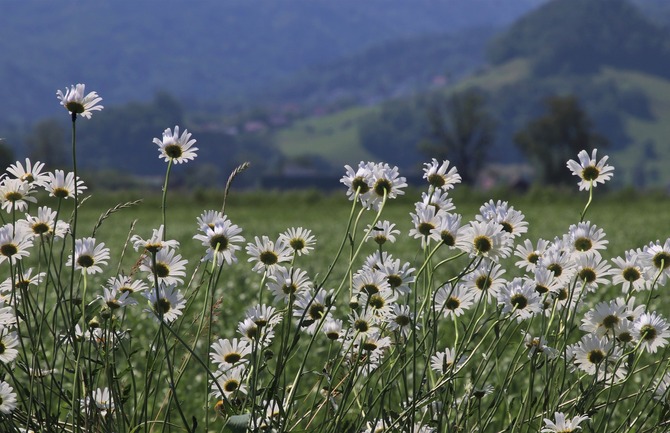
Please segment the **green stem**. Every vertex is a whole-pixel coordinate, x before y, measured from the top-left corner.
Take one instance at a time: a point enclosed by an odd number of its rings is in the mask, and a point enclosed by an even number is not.
[[[593,181],[590,181],[589,194],[589,198],[580,216],[580,222],[583,222],[587,211],[592,201],[593,193]]]
[[[163,240],[164,242],[167,238],[166,213],[166,204],[168,183],[172,165],[173,161],[174,160],[170,159],[167,166],[165,179],[162,192],[162,203],[161,207],[162,211],[163,235]]]

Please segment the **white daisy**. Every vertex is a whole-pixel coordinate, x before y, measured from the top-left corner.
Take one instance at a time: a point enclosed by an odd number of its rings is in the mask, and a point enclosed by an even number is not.
[[[503,230],[501,225],[493,221],[482,222],[478,221],[472,221],[469,226],[465,226],[462,240],[460,246],[462,248],[472,256],[478,256],[487,257],[493,260],[508,257],[511,251],[512,241],[511,235]]]
[[[52,173],[48,173],[49,179],[46,186],[46,191],[49,192],[49,195],[60,199],[64,199],[73,198],[75,194],[75,185],[74,172],[69,172],[66,176],[63,170],[56,170]],[[76,188],[79,193],[87,189],[87,188],[79,177],[77,177]]]
[[[221,211],[209,210],[203,212],[197,219],[198,227],[200,230],[205,231],[205,226],[213,229],[216,222],[222,221],[227,219]]]
[[[164,240],[164,226],[160,225],[158,229],[153,229],[151,237],[145,240],[138,235],[133,235],[131,238],[135,251],[141,252],[146,250],[150,253],[155,253],[165,247],[172,248],[179,248],[179,242],[175,240]]]
[[[97,243],[95,238],[90,237],[86,238],[75,240],[75,245],[74,260],[71,254],[68,258],[68,263],[70,266],[74,263],[74,269],[89,274],[102,273],[102,268],[98,265],[107,265],[107,261],[110,257],[109,253],[110,251],[103,242]]]
[[[86,118],[90,118],[92,115],[92,111],[99,111],[105,108],[101,105],[96,105],[103,99],[95,92],[90,92],[85,95],[85,85],[83,84],[72,85],[72,86],[66,90],[64,95],[61,90],[57,90],[57,96],[62,106],[64,106],[74,117],[78,114]]]
[[[322,321],[329,321],[331,318],[331,312],[336,308],[332,306],[332,292],[328,292],[322,288],[315,292],[312,290],[304,296],[296,301],[292,315],[298,319],[300,328],[304,329],[308,334],[312,335],[316,332]]]
[[[114,403],[110,391],[107,387],[94,389],[92,395],[87,397],[82,403],[82,409],[86,411],[95,408],[103,417],[114,410]]]
[[[461,229],[461,221],[462,217],[460,214],[444,213],[439,213],[439,222],[435,230],[436,233],[439,237],[443,244],[452,249],[461,244],[461,240],[462,234],[466,232]]]
[[[212,344],[212,352],[210,352],[210,359],[219,365],[219,370],[224,371],[237,365],[245,363],[249,360],[244,358],[251,353],[252,347],[248,340],[234,338],[233,340],[225,339],[220,339]]]
[[[57,216],[57,212],[46,206],[42,206],[38,208],[37,216],[33,216],[26,214],[25,224],[35,237],[46,236],[54,236],[62,239],[69,230],[69,224],[60,220],[56,220]]]
[[[140,270],[149,273],[148,278],[152,282],[155,276],[159,282],[166,284],[172,284],[183,283],[183,278],[186,274],[185,269],[188,261],[182,258],[181,254],[176,254],[175,250],[165,247],[155,253],[145,254],[140,265]]]
[[[598,254],[594,254],[590,255],[580,255],[575,259],[576,271],[576,275],[579,281],[583,284],[585,289],[589,292],[593,292],[600,286],[608,285],[610,281],[608,277],[611,273],[610,270],[611,266]]]
[[[440,188],[447,190],[454,188],[455,184],[460,183],[462,179],[460,175],[459,175],[455,166],[449,169],[450,161],[445,160],[441,163],[436,159],[434,157],[430,163],[424,163],[424,173],[423,178],[427,180],[429,184],[435,188]]]
[[[400,230],[395,229],[395,224],[385,220],[383,221],[378,221],[374,227],[368,224],[366,232],[368,234],[365,239],[366,242],[371,239],[379,245],[383,245],[387,242],[391,243],[395,243],[396,239],[396,235],[400,235]]]
[[[587,221],[588,222],[581,222],[576,225],[572,225],[569,227],[568,236],[570,246],[575,254],[591,253],[606,249],[609,241],[605,239],[605,234],[603,230]]]
[[[323,326],[322,331],[330,341],[341,341],[344,336],[343,329],[343,324],[342,320],[336,319],[331,319],[326,321]]]
[[[643,313],[634,323],[637,340],[639,341],[642,348],[651,353],[655,353],[660,348],[666,346],[670,337],[670,329],[667,321],[654,312],[649,313]]]
[[[422,203],[416,203],[415,213],[410,213],[412,220],[413,227],[409,230],[409,235],[416,239],[421,239],[423,248],[430,242],[430,239],[437,241],[441,240],[435,229],[440,225],[440,219],[435,208],[429,205],[425,205]]]
[[[11,331],[5,327],[0,327],[0,363],[8,364],[15,360],[18,355],[18,351],[16,348],[19,343],[18,335],[15,331]]]
[[[279,242],[283,242],[287,245],[299,256],[308,254],[313,250],[316,239],[311,233],[311,230],[305,229],[300,227],[296,228],[289,228],[283,233],[279,235]]]
[[[214,222],[212,226],[208,224],[201,224],[201,229],[205,234],[194,235],[193,238],[201,241],[203,246],[207,246],[206,254],[203,259],[207,261],[216,258],[217,263],[224,263],[231,264],[237,262],[236,252],[242,248],[235,243],[244,242],[244,237],[241,236],[242,229],[233,223],[224,216]]]
[[[664,285],[668,277],[670,277],[670,237],[661,245],[659,240],[644,247],[640,255],[641,264],[644,266],[646,276],[649,281],[653,282],[654,279],[658,278],[658,284]]]
[[[33,191],[29,183],[20,179],[5,178],[0,183],[0,202],[3,209],[10,213],[14,211],[25,211],[28,207],[28,202],[34,203],[38,202],[36,198],[31,196]]]
[[[186,304],[186,301],[180,291],[176,288],[176,284],[170,284],[160,283],[158,290],[154,288],[144,291],[144,295],[148,300],[149,308],[144,311],[151,313],[153,317],[160,321],[161,317],[165,323],[170,323],[177,319],[182,313],[182,311]]]
[[[32,247],[33,243],[30,235],[22,225],[13,226],[12,224],[6,224],[0,227],[0,263],[1,263],[8,259],[12,259],[14,261],[19,260],[30,255],[28,249]]]
[[[379,267],[379,271],[386,276],[389,287],[399,295],[403,295],[407,294],[411,291],[410,286],[415,280],[414,274],[415,269],[410,267],[410,263],[402,263],[400,259],[393,259],[389,258],[383,262]]]
[[[179,126],[174,127],[174,134],[170,128],[165,129],[162,135],[162,139],[154,138],[152,142],[159,146],[158,150],[160,154],[159,157],[163,159],[167,162],[171,161],[177,164],[184,163],[194,159],[197,155],[198,148],[192,146],[197,140],[191,139],[191,135],[186,128],[180,137],[179,132]]]
[[[451,316],[459,317],[475,303],[475,292],[470,290],[464,284],[458,284],[455,288],[449,283],[442,286],[435,292],[434,299],[434,308],[438,313],[442,313],[447,318]]]
[[[393,199],[400,195],[404,194],[403,188],[407,187],[406,178],[399,176],[398,167],[390,167],[387,163],[375,164],[372,171],[372,185],[370,191],[362,197],[363,205],[367,208],[378,210],[385,196],[387,200]]]
[[[489,260],[484,259],[480,265],[474,270],[464,276],[462,281],[465,287],[466,287],[475,294],[475,300],[479,300],[483,295],[490,301],[496,299],[500,289],[508,282],[502,277],[506,271],[501,265]]]
[[[361,197],[369,192],[373,184],[372,172],[374,164],[369,162],[365,163],[362,160],[355,171],[350,165],[345,165],[346,173],[340,181],[342,183],[348,188],[346,194],[349,199],[352,200],[357,196],[362,201]]]
[[[391,289],[385,273],[377,269],[368,268],[366,267],[355,273],[352,279],[353,288],[355,293],[360,293],[373,294],[381,291]]]
[[[591,186],[596,187],[598,183],[604,183],[610,179],[613,175],[614,167],[607,165],[608,156],[605,156],[596,163],[596,157],[597,149],[593,149],[591,158],[585,150],[580,151],[578,155],[579,162],[570,159],[567,163],[567,167],[571,170],[573,174],[581,179],[578,183],[580,190],[588,190]]]
[[[614,301],[599,302],[594,308],[586,312],[583,318],[580,328],[586,332],[592,333],[600,337],[608,336],[612,337],[617,328],[623,321],[627,321],[626,315],[628,310],[626,306]]]
[[[25,158],[25,166],[19,161],[16,162],[8,167],[6,170],[17,178],[30,184],[45,187],[49,177],[47,173],[42,173],[42,170],[45,164],[37,161],[33,164],[29,158]]]
[[[547,241],[543,239],[538,239],[536,246],[533,245],[532,241],[526,239],[522,244],[518,244],[515,250],[514,255],[522,259],[514,263],[516,266],[527,271],[533,271],[536,267],[537,263],[541,258],[548,245]]]
[[[434,207],[436,211],[446,212],[450,212],[456,209],[453,204],[453,200],[449,197],[446,190],[439,189],[435,189],[429,193],[422,192],[422,199],[420,203],[425,206],[429,206]]]
[[[0,410],[3,414],[8,415],[16,409],[17,405],[17,399],[12,387],[6,382],[0,380]]]
[[[462,360],[456,360],[456,353],[455,349],[448,348],[441,352],[436,352],[431,358],[430,364],[432,369],[437,373],[443,375],[449,373],[454,373],[459,369]]]
[[[580,415],[576,416],[571,419],[566,419],[565,415],[561,412],[555,412],[554,416],[555,422],[546,418],[544,419],[545,427],[540,431],[543,433],[566,433],[573,432],[577,430],[581,430],[580,423],[590,418],[589,417]]]
[[[243,375],[246,368],[242,365],[238,365],[220,373],[220,374],[216,379],[216,383],[212,383],[212,395],[218,398],[222,398],[224,397],[229,398],[235,394],[242,394],[246,393],[246,385],[243,381]]]
[[[618,257],[611,259],[615,266],[612,271],[612,282],[615,286],[621,284],[623,293],[628,293],[629,290],[637,291],[641,291],[649,288],[649,282],[645,277],[644,270],[641,264],[640,256],[640,252],[635,250],[629,250],[625,252],[624,257]]]
[[[312,284],[306,272],[298,268],[292,268],[288,269],[283,267],[276,267],[268,277],[267,287],[274,296],[274,302],[283,301],[287,303],[292,302],[299,298],[304,296],[311,288]]]
[[[578,369],[590,375],[595,375],[597,380],[611,380],[613,376],[616,380],[620,380],[624,378],[626,374],[626,370],[623,363],[619,363],[617,368],[617,363],[622,354],[621,348],[614,346],[614,341],[601,338],[593,334],[587,334],[578,342],[567,347],[567,359],[573,361]]]
[[[276,242],[272,241],[266,236],[259,238],[256,236],[253,243],[248,243],[246,247],[247,254],[250,256],[248,262],[255,262],[253,269],[256,272],[262,273],[266,271],[271,272],[283,262],[289,262],[291,258],[290,248],[286,243],[279,240]]]
[[[505,314],[509,313],[519,321],[525,320],[542,311],[542,301],[539,294],[536,292],[534,282],[528,279],[523,279],[518,277],[513,279],[510,283],[501,288],[498,298],[498,302],[503,305],[502,313]]]

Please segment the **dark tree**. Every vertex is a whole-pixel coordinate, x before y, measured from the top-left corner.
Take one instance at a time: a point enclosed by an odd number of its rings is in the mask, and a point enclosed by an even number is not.
[[[572,174],[566,167],[566,162],[570,159],[575,159],[580,150],[590,151],[595,148],[606,147],[609,143],[607,139],[594,131],[592,121],[580,106],[577,99],[573,96],[555,96],[548,98],[545,102],[548,112],[544,115],[532,120],[522,129],[515,134],[514,140],[517,145],[525,154],[536,170],[536,178],[540,181],[547,184],[569,184],[574,181]]]
[[[455,94],[449,98],[439,97],[429,103],[428,114],[431,131],[431,137],[422,143],[421,148],[428,157],[440,160],[446,159],[456,166],[464,182],[469,183],[475,182],[480,171],[486,162],[488,150],[494,142],[495,123],[493,117],[487,112],[484,93],[475,89],[471,89]]]
[[[15,162],[13,149],[3,140],[5,139],[0,138],[0,173],[4,172],[5,169],[10,165]]]
[[[30,134],[26,139],[26,144],[28,151],[28,156],[34,161],[39,161],[44,162],[48,171],[58,168],[68,168],[71,155],[64,128],[58,120],[54,119],[46,119],[37,123]]]

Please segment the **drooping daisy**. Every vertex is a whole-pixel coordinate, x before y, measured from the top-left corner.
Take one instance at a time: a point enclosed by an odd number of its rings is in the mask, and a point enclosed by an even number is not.
[[[252,349],[251,344],[246,340],[245,340],[235,338],[231,340],[227,339],[220,339],[212,344],[212,352],[210,352],[210,359],[219,365],[219,370],[224,371],[230,368],[248,361],[245,357],[251,353]]]
[[[20,179],[5,178],[0,183],[0,201],[3,209],[10,213],[14,211],[25,211],[28,207],[28,202],[34,203],[38,202],[36,198],[29,195],[32,193],[31,184]]]
[[[300,256],[309,254],[313,250],[316,239],[311,233],[311,230],[305,229],[300,227],[296,228],[289,228],[283,233],[279,235],[279,242],[283,242],[290,247],[291,250],[296,254]]]
[[[628,293],[629,290],[637,291],[641,291],[649,288],[649,282],[645,277],[644,270],[641,264],[640,253],[635,250],[630,250],[625,252],[624,257],[618,257],[611,259],[615,266],[612,271],[612,282],[615,286],[621,284],[623,293]]]
[[[349,199],[353,201],[356,196],[360,200],[362,196],[368,193],[372,187],[373,184],[372,171],[374,165],[370,162],[364,163],[362,160],[355,171],[350,165],[345,165],[346,173],[340,181],[342,183],[348,188],[346,194]]]
[[[649,313],[644,313],[633,323],[636,331],[636,336],[642,348],[651,353],[655,353],[660,348],[666,346],[670,337],[670,328],[667,321],[654,312]]]
[[[8,415],[17,407],[17,399],[12,387],[6,382],[0,380],[0,410],[3,414]]]
[[[137,302],[131,297],[129,292],[119,292],[116,288],[104,287],[103,290],[103,294],[100,298],[103,305],[107,306],[112,311],[122,308],[129,305],[135,305]]]
[[[473,221],[463,229],[464,231],[461,247],[472,256],[480,256],[489,258],[492,260],[508,257],[511,251],[512,242],[512,238],[510,234],[502,230],[502,226],[496,222],[492,221],[483,222],[477,221]]]
[[[527,271],[532,271],[536,268],[537,263],[542,256],[547,247],[548,243],[546,240],[542,239],[538,240],[535,246],[533,244],[528,238],[522,244],[518,244],[515,250],[514,255],[522,259],[514,263],[516,266]]]
[[[326,321],[323,326],[322,331],[330,341],[341,341],[344,336],[343,328],[343,324],[342,320],[336,319],[331,319]]]
[[[224,396],[228,398],[235,394],[239,393],[243,394],[246,393],[246,385],[243,381],[243,375],[246,368],[242,365],[238,365],[220,373],[212,387],[212,395],[218,398],[223,398]]]
[[[245,318],[244,320],[238,323],[238,333],[241,334],[242,338],[247,340],[251,343],[263,347],[271,344],[275,334],[273,330],[269,327],[261,327],[250,318]]]
[[[459,175],[455,166],[450,169],[449,168],[450,161],[446,160],[440,163],[434,157],[430,163],[424,163],[424,173],[423,178],[427,180],[429,184],[435,188],[440,188],[447,190],[454,188],[455,184],[460,183],[462,179],[460,175]]]
[[[49,192],[49,195],[60,199],[66,199],[74,197],[75,193],[75,185],[74,172],[69,172],[66,176],[63,170],[56,170],[52,173],[48,173],[49,177],[46,187],[47,192]],[[77,176],[76,188],[79,193],[87,189],[82,180]]]
[[[106,265],[107,261],[110,257],[109,253],[110,251],[103,242],[97,243],[95,238],[90,237],[86,238],[75,240],[75,245],[74,260],[71,254],[68,258],[68,263],[70,266],[74,263],[74,270],[80,270],[84,273],[90,274],[101,273],[103,269],[98,265]]]
[[[153,281],[154,275],[160,283],[171,284],[183,283],[183,278],[186,274],[185,270],[188,260],[182,258],[181,254],[176,254],[175,250],[165,247],[158,251],[157,253],[145,254],[140,265],[140,270],[149,273],[148,280]]]
[[[366,236],[365,241],[372,239],[376,243],[379,245],[385,244],[386,242],[393,243],[396,241],[396,235],[400,235],[400,230],[395,229],[395,224],[385,220],[383,221],[378,221],[375,226],[369,225],[367,227],[366,233],[370,233]]]
[[[26,214],[25,224],[35,237],[45,236],[47,237],[54,236],[57,238],[63,238],[69,229],[69,224],[60,220],[56,220],[57,216],[57,212],[45,206],[38,207],[37,217]]]
[[[6,364],[10,363],[15,360],[18,355],[18,350],[15,348],[18,346],[19,342],[17,333],[15,331],[11,331],[5,327],[0,327],[0,362]]]
[[[436,352],[431,358],[430,364],[432,369],[437,373],[443,375],[449,373],[455,373],[458,369],[460,363],[461,365],[461,360],[456,360],[456,353],[455,349],[448,348],[441,352]]]
[[[158,150],[160,154],[158,158],[162,158],[166,162],[171,162],[178,164],[185,163],[194,159],[197,155],[198,148],[192,146],[197,140],[191,139],[191,135],[186,128],[180,137],[179,132],[179,126],[174,127],[174,134],[170,128],[165,129],[162,135],[162,139],[154,138],[152,142],[159,146]]]
[[[505,314],[509,313],[520,322],[531,317],[536,314],[542,312],[542,301],[540,296],[535,290],[535,285],[532,280],[516,277],[509,283],[500,289],[498,298],[498,302],[503,305],[502,313]]]
[[[7,171],[19,179],[28,183],[28,184],[45,187],[48,180],[48,173],[42,173],[45,163],[37,161],[33,164],[29,158],[25,158],[25,166],[19,161],[16,162],[8,167]]]
[[[600,338],[594,334],[587,334],[578,342],[567,347],[567,359],[574,361],[576,367],[580,370],[590,375],[595,375],[597,380],[611,380],[613,376],[616,380],[620,380],[624,378],[626,374],[626,369],[622,362],[617,365],[617,362],[622,355],[621,349],[615,346],[612,340]]]
[[[6,224],[0,228],[0,264],[6,260],[11,259],[15,261],[31,255],[28,249],[34,246],[31,237],[22,225],[13,226],[12,224]]]
[[[416,203],[415,213],[410,213],[412,220],[412,227],[409,232],[409,235],[416,239],[421,239],[422,243],[422,247],[425,247],[429,243],[431,239],[437,241],[441,240],[435,229],[439,226],[440,220],[435,208],[429,205],[425,205],[422,203]]]
[[[268,277],[267,287],[274,296],[274,302],[283,301],[287,303],[292,302],[306,294],[311,289],[312,284],[308,276],[307,272],[298,268],[292,268],[276,267]]]
[[[372,173],[372,185],[370,191],[362,197],[363,204],[366,208],[378,210],[384,198],[388,200],[404,194],[403,188],[407,187],[406,179],[400,176],[397,167],[390,167],[387,163],[373,165]]]
[[[138,235],[133,235],[131,238],[135,251],[141,252],[145,250],[150,253],[156,253],[165,247],[174,249],[179,247],[179,242],[175,240],[164,240],[164,226],[160,225],[158,229],[152,229],[152,236],[146,240],[145,240]]]
[[[568,233],[568,237],[570,245],[576,254],[589,254],[600,250],[604,250],[609,241],[605,239],[605,234],[603,230],[598,228],[596,225],[592,225],[590,221],[585,222],[581,222],[575,225],[570,225]]]
[[[207,261],[216,258],[217,263],[224,263],[231,264],[237,262],[236,252],[242,248],[235,243],[244,242],[244,237],[241,236],[242,229],[223,216],[221,219],[217,219],[213,226],[205,225],[200,225],[205,234],[194,235],[193,238],[201,241],[203,246],[207,246],[206,254],[203,259]]]
[[[662,246],[659,240],[644,247],[640,255],[640,259],[643,266],[648,280],[653,282],[654,279],[658,278],[658,285],[664,285],[670,275],[670,238],[668,238]]]
[[[66,90],[65,95],[61,90],[57,90],[57,96],[60,101],[61,105],[65,107],[72,115],[81,115],[82,117],[89,118],[92,116],[92,111],[99,111],[105,108],[101,105],[96,105],[103,99],[95,92],[90,92],[85,95],[85,85],[83,84],[72,85],[72,86]]]
[[[291,259],[290,247],[285,242],[279,241],[275,242],[270,240],[268,236],[263,236],[260,238],[256,236],[253,243],[248,243],[246,247],[247,254],[250,256],[248,262],[255,262],[253,269],[256,272],[262,273],[266,271],[270,273],[276,268],[280,266],[279,264],[283,262],[289,262]]]
[[[613,175],[614,167],[607,165],[608,156],[605,156],[596,163],[596,157],[597,149],[593,149],[591,158],[585,150],[580,151],[578,155],[579,162],[572,160],[567,161],[567,166],[573,174],[581,179],[578,183],[580,190],[588,190],[591,186],[596,187],[598,183],[604,183],[610,179]]]
[[[259,304],[251,307],[246,310],[245,318],[252,320],[251,321],[260,328],[273,328],[281,322],[282,317],[273,306],[263,304]]]
[[[154,288],[144,291],[144,295],[148,300],[149,308],[144,311],[151,313],[159,322],[162,316],[163,322],[170,323],[177,319],[182,313],[182,311],[186,304],[186,301],[180,291],[176,288],[176,284],[170,284],[160,283],[158,289]]]
[[[580,415],[576,416],[571,419],[566,419],[565,414],[561,412],[555,412],[554,416],[555,422],[546,418],[544,419],[545,427],[540,431],[543,433],[566,433],[573,432],[582,428],[578,425],[590,417]]]

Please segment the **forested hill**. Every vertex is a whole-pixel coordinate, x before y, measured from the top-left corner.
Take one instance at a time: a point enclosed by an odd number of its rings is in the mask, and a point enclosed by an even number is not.
[[[437,2],[425,0],[345,0],[331,1],[296,0],[284,1],[185,0],[139,1],[123,0],[107,1],[3,1],[0,18],[0,97],[3,101],[0,116],[4,121],[53,114],[52,101],[56,90],[77,82],[84,82],[104,96],[106,106],[136,100],[149,100],[159,89],[169,92],[182,100],[242,100],[251,90],[271,86],[274,81],[310,67],[331,62],[385,42],[427,34],[454,32],[473,26],[501,25],[507,23],[545,0],[454,0]]]

